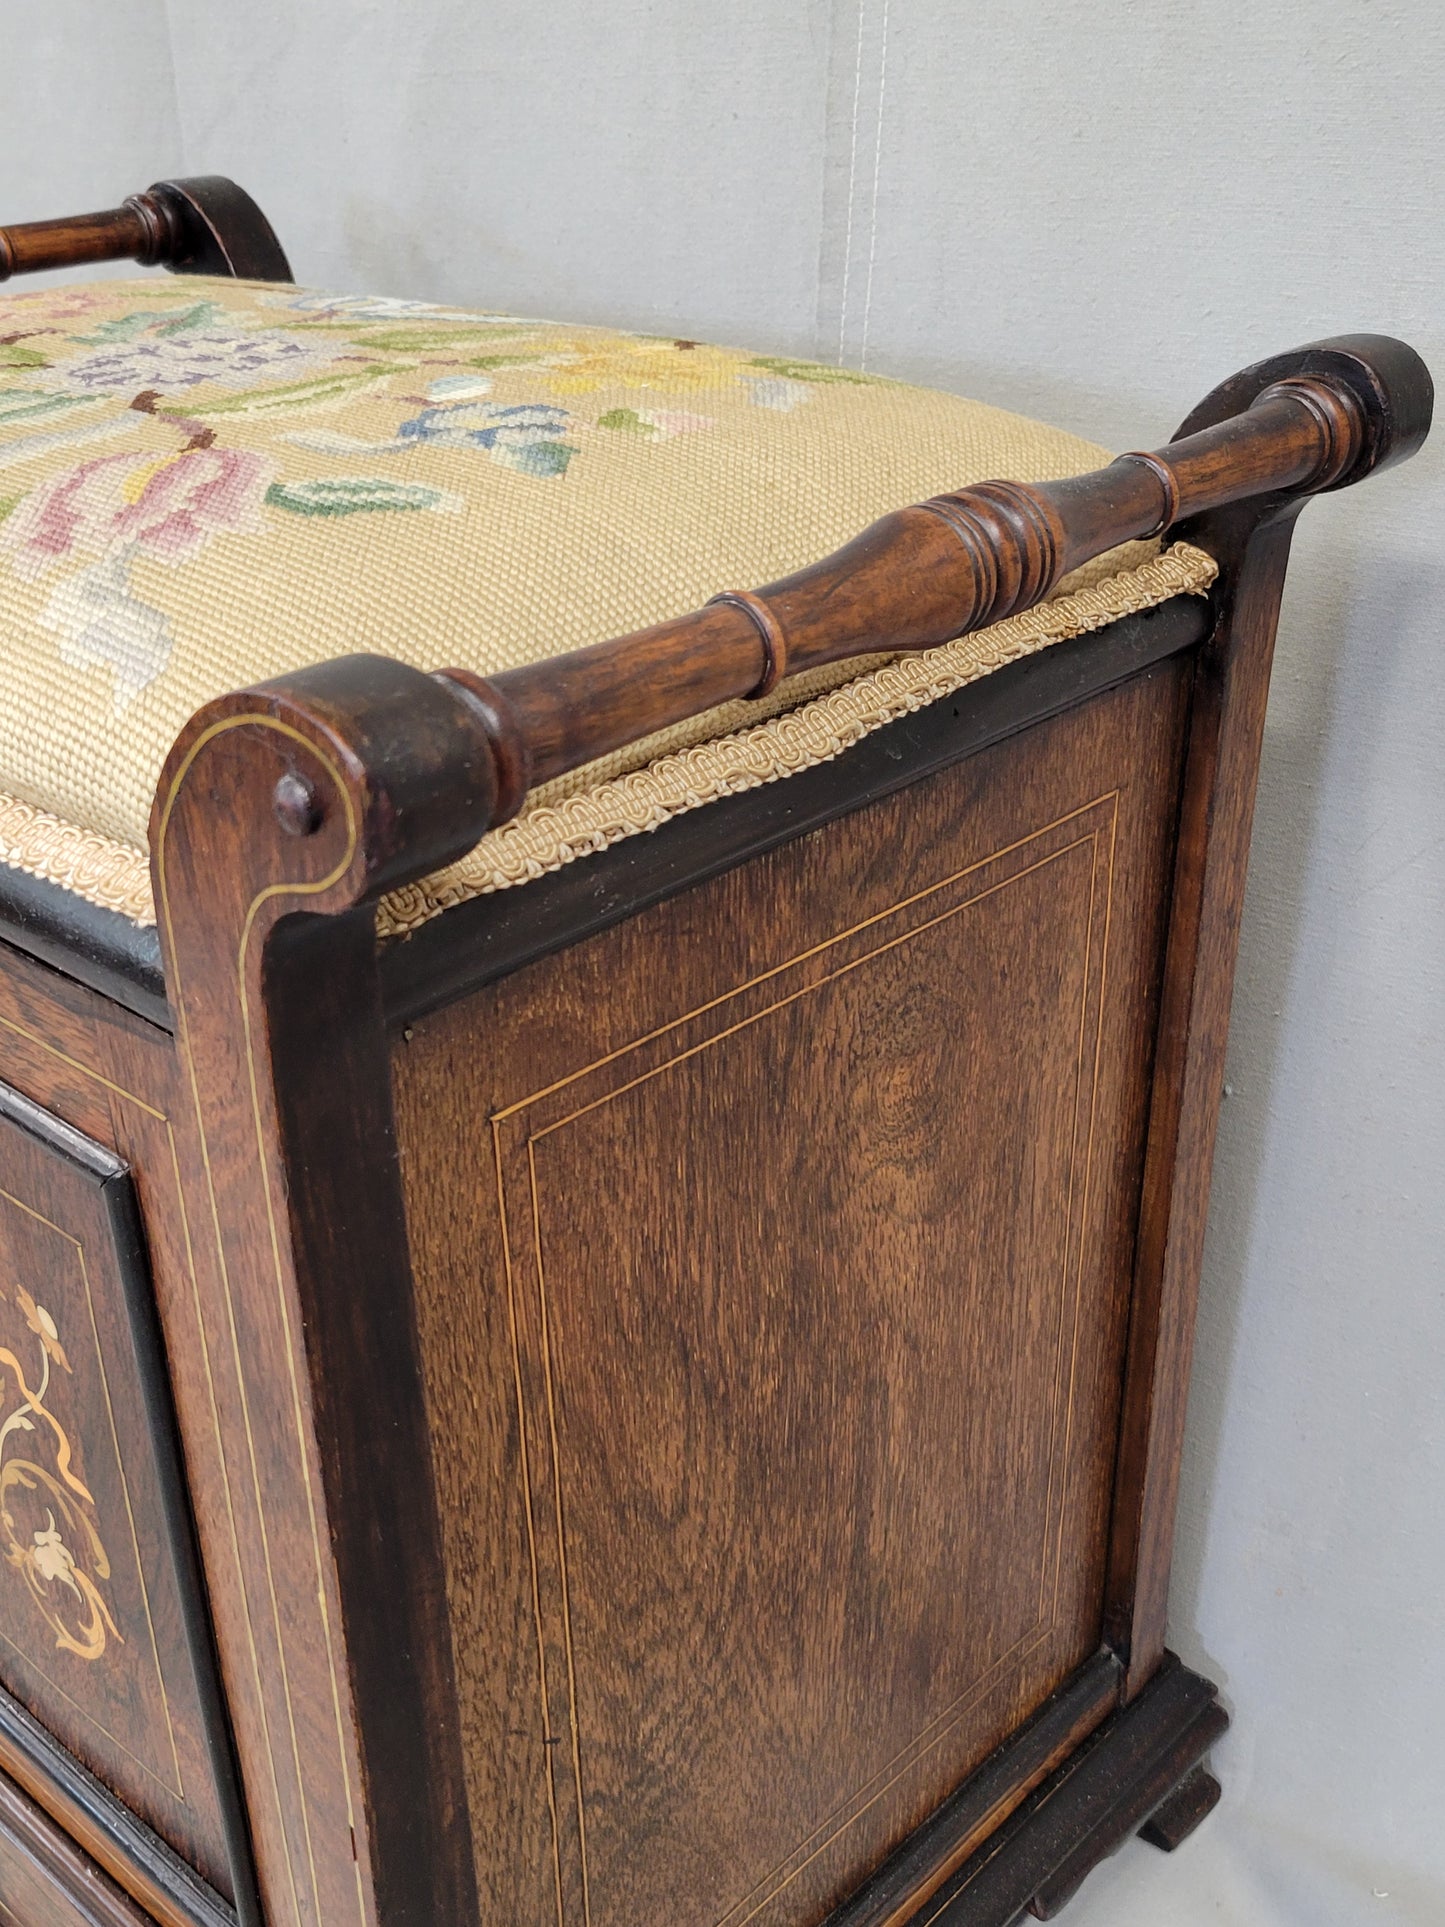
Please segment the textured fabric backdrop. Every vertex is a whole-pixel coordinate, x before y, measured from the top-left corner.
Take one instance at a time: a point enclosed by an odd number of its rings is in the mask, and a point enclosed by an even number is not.
[[[1005,4],[1005,0],[612,0],[488,0],[247,0],[0,0],[0,196],[6,220],[98,207],[166,172],[229,171],[256,193],[309,282],[655,329],[846,361],[982,396],[1118,448],[1157,443],[1215,380],[1250,359],[1330,331],[1397,331],[1445,368],[1445,21],[1435,0],[1277,0]],[[1097,1876],[1067,1916],[1078,1927],[1333,1927],[1445,1920],[1444,1725],[1445,1243],[1445,677],[1441,677],[1445,433],[1410,467],[1308,508],[1297,542],[1268,733],[1216,1183],[1173,1608],[1175,1644],[1223,1683],[1237,1723],[1218,1753],[1225,1807],[1171,1864],[1137,1842]]]

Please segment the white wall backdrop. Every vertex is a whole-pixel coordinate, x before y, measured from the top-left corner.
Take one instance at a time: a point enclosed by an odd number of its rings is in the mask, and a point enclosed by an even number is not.
[[[9,220],[101,207],[166,172],[231,172],[267,207],[303,280],[685,332],[843,359],[992,399],[1121,447],[1157,444],[1205,389],[1241,363],[1318,335],[1362,327],[1403,334],[1445,370],[1445,19],[1436,0],[968,0],[550,0],[0,0],[0,208]],[[1095,1877],[1068,1917],[1080,1927],[1333,1927],[1445,1920],[1445,1257],[1445,561],[1445,432],[1411,466],[1308,508],[1298,540],[1269,725],[1217,1176],[1173,1608],[1174,1643],[1224,1684],[1237,1724],[1217,1753],[1227,1804],[1172,1863],[1136,1843]]]

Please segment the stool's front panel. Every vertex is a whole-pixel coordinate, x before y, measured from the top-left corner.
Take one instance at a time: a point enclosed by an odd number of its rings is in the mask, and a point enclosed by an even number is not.
[[[1183,671],[1175,666],[636,918],[418,1026],[396,1053],[399,1114],[429,1361],[485,1915],[534,1927],[806,1927],[825,1912],[1096,1647],[1165,882],[1177,784]]]
[[[79,1762],[219,1887],[229,1886],[214,1779],[184,1614],[185,1589],[197,1613],[173,1425],[130,1168],[111,1151],[6,1083],[0,1083],[0,1685],[0,1762],[70,1821],[80,1781],[64,1770],[57,1781],[50,1749],[12,1708],[16,1700]],[[86,1075],[83,1065],[37,1046],[6,1017],[0,1030],[7,1072],[35,1086],[35,1068],[52,1056],[66,1081]]]

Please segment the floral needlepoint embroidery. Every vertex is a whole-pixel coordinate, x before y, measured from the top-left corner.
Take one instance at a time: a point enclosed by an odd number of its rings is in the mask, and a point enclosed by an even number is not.
[[[0,548],[21,576],[40,577],[71,561],[96,558],[93,565],[66,576],[53,593],[39,619],[62,638],[61,659],[78,666],[108,666],[114,673],[114,702],[118,713],[167,666],[173,644],[168,618],[133,592],[130,567],[142,554],[173,565],[191,560],[218,534],[248,532],[262,527],[261,504],[276,469],[267,459],[250,451],[203,447],[158,457],[136,453],[99,457],[72,468],[31,494],[0,526]]]
[[[167,667],[175,640],[166,614],[132,593],[130,579],[131,554],[122,553],[66,577],[52,593],[40,617],[41,624],[60,637],[60,660],[79,668],[109,668],[113,675],[113,705],[117,716]]]
[[[378,478],[348,478],[272,484],[265,497],[268,505],[303,515],[330,517],[381,511],[460,510],[464,505],[459,497],[421,484],[404,484]]]
[[[214,327],[191,332],[164,335],[97,349],[90,354],[65,363],[56,370],[72,388],[94,393],[124,393],[152,388],[162,391],[208,383],[230,389],[243,389],[260,380],[317,372],[331,366],[336,357],[331,348],[274,330],[253,332]]]
[[[190,560],[215,534],[260,528],[258,509],[275,468],[267,459],[250,451],[208,447],[157,457],[135,453],[98,457],[76,466],[34,492],[6,525],[0,541],[21,574],[35,577],[74,556],[106,556],[132,545],[165,561]]]
[[[621,407],[606,411],[598,417],[598,427],[639,435],[667,439],[678,435],[701,432],[715,426],[712,417],[679,411],[657,410],[643,410]]]
[[[399,435],[417,442],[431,442],[458,448],[475,447],[486,451],[493,460],[527,474],[546,477],[563,475],[576,448],[561,439],[568,431],[571,419],[565,410],[551,405],[458,404],[431,408],[400,424]]]
[[[743,385],[748,389],[754,405],[782,412],[789,412],[810,400],[810,391],[806,385],[790,378],[777,377],[747,379]]]
[[[752,356],[747,359],[748,367],[766,370],[774,376],[797,382],[828,385],[839,384],[854,386],[886,385],[886,378],[826,364],[775,356]]]
[[[650,435],[656,432],[654,424],[634,409],[620,407],[605,412],[598,417],[598,426],[605,429],[644,435]]]
[[[641,420],[650,425],[661,439],[669,439],[675,436],[701,433],[714,427],[714,417],[681,411],[649,409],[641,412]]]
[[[260,299],[263,306],[328,317],[363,320],[427,319],[442,322],[471,323],[492,319],[507,320],[514,318],[482,316],[474,312],[453,310],[423,301],[392,297],[331,294],[295,291],[263,294]]]
[[[495,384],[490,377],[480,374],[464,374],[438,378],[429,384],[427,390],[428,398],[434,401],[450,403],[479,399],[491,392]]]
[[[723,487],[747,444],[790,475],[812,445],[836,436],[853,404],[875,414],[879,378],[780,355],[761,355],[672,335],[648,335],[459,309],[438,303],[184,277],[21,290],[0,294],[0,596],[76,700],[94,701],[89,684],[107,677],[116,714],[202,656],[207,630],[238,583],[289,582],[291,570],[326,570],[325,543],[338,542],[362,570],[372,569],[410,516],[418,574],[448,567],[453,546],[434,517],[462,512],[504,544],[511,521],[551,512],[600,518],[614,479],[620,505],[651,488]],[[284,619],[285,590],[247,604],[262,627]],[[145,702],[130,717],[144,735],[163,706]]]
[[[0,430],[13,423],[30,421],[53,414],[87,406],[87,398],[41,389],[19,387],[0,391]]]
[[[91,333],[75,337],[79,341],[90,344],[132,340],[147,335],[161,337],[225,325],[225,310],[213,301],[202,301],[181,309],[137,310],[99,322]]]

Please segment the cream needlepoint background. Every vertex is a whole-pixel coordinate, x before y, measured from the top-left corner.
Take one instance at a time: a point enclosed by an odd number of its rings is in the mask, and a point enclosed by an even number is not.
[[[0,296],[0,469],[7,491],[0,528],[0,633],[12,675],[0,692],[0,835],[8,861],[145,923],[154,918],[141,854],[159,767],[181,726],[209,697],[360,649],[492,674],[685,613],[724,586],[757,586],[825,555],[891,508],[991,477],[1046,481],[1104,465],[1099,446],[995,408],[824,363],[576,325],[539,322],[409,300],[183,276],[77,282]],[[382,912],[383,929],[397,935],[467,895],[520,882],[747,784],[780,778],[839,751],[873,726],[1020,653],[1209,582],[1213,569],[1197,550],[1156,564],[1152,542],[1102,556],[1059,586],[1049,612],[1015,618],[946,659],[887,670],[877,656],[803,673],[759,703],[736,702],[647,738],[537,792],[526,815],[441,879]],[[828,705],[823,692],[852,679],[853,693]]]

